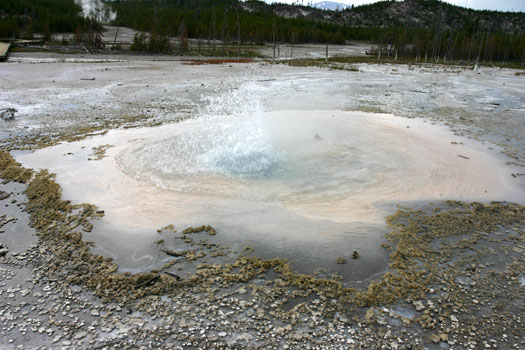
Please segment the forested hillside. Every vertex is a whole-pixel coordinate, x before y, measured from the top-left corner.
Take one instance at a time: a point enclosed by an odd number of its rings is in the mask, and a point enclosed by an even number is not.
[[[513,33],[525,34],[525,13],[521,12],[480,11],[457,6],[438,0],[405,0],[403,1],[383,1],[368,5],[359,6],[343,11],[339,15],[334,12],[334,20],[353,26],[377,26],[388,27],[401,26],[416,27],[422,29],[432,29],[439,27],[444,30],[455,31],[474,26],[483,31]]]
[[[371,41],[376,47],[370,53],[379,56],[404,56],[422,60],[515,61],[525,62],[525,13],[508,13],[492,11],[477,11],[456,6],[436,0],[381,1],[370,5],[357,6],[341,11],[326,11],[310,7],[281,4],[269,4],[256,0],[109,0],[105,2],[118,14],[113,24],[133,28],[141,32],[136,38],[132,48],[140,51],[173,52],[174,48],[167,37],[178,37],[183,44],[175,51],[184,52],[188,38],[196,38],[216,42],[245,44],[308,43],[322,43],[341,44],[353,41]],[[76,32],[75,40],[94,41],[97,47],[100,43],[98,31],[101,25],[93,19],[86,19],[81,16],[81,8],[72,0],[1,0],[0,5],[0,37],[31,37],[36,32],[45,34],[47,38],[51,32]]]
[[[128,0],[118,0],[111,3],[117,14],[116,24],[130,26],[138,30],[159,32],[166,35],[181,35],[186,30],[190,38],[201,38],[223,40],[237,40],[240,31],[241,40],[259,43],[270,42],[276,40],[288,42],[327,42],[341,44],[348,38],[353,37],[365,40],[372,36],[353,33],[355,29],[328,21],[319,21],[302,18],[284,18],[264,9],[260,10],[254,7],[247,7],[247,3],[240,3],[235,0],[164,0],[158,1]]]
[[[85,20],[81,15],[82,11],[81,7],[75,4],[74,0],[0,0],[0,37],[4,37],[31,38],[34,33],[42,33],[48,35],[52,32],[74,32],[78,26],[84,25]]]
[[[373,54],[397,57],[404,56],[425,60],[525,61],[525,13],[504,13],[492,11],[476,11],[455,6],[435,0],[406,0],[402,2],[384,1],[369,5],[359,6],[342,11],[325,11],[309,7],[280,4],[269,4],[255,0],[240,2],[236,0],[117,0],[110,3],[117,14],[116,23],[143,31],[150,31],[155,35],[175,36],[247,43],[273,43],[277,42],[298,43],[325,43],[340,44],[354,40],[364,40],[376,42],[377,50]]]

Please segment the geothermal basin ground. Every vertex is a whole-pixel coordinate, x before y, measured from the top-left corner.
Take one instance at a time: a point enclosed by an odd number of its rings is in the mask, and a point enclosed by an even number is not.
[[[2,303],[3,345],[51,348],[137,347],[186,348],[371,348],[379,343],[388,348],[477,348],[520,348],[523,313],[524,165],[525,89],[524,78],[511,69],[436,65],[344,64],[316,67],[299,67],[263,62],[194,65],[184,61],[133,56],[66,56],[26,52],[15,55],[0,67],[7,88],[0,93],[3,106],[18,110],[14,121],[1,121],[0,137],[7,165],[14,160],[36,173],[23,184],[10,182],[2,186],[2,222],[0,242],[9,249],[2,263],[2,292],[16,303]],[[73,204],[86,203],[82,210],[64,203],[56,217],[36,209],[54,205],[37,203],[55,188],[39,170],[52,172],[62,198]],[[61,312],[58,300],[64,296],[73,311]]]

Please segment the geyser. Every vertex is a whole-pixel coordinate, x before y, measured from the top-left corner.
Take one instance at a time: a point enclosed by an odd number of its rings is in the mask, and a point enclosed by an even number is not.
[[[60,145],[16,157],[28,168],[46,168],[55,173],[67,199],[95,204],[104,209],[107,215],[86,238],[95,242],[99,250],[116,259],[124,270],[146,270],[162,264],[158,247],[153,244],[158,228],[172,224],[178,229],[205,224],[215,226],[220,244],[241,248],[247,244],[255,248],[255,254],[264,258],[278,257],[289,258],[297,270],[310,273],[319,268],[327,268],[343,275],[349,280],[362,280],[384,270],[387,253],[380,246],[385,231],[384,216],[395,212],[395,205],[444,199],[521,201],[523,190],[511,183],[502,158],[475,141],[458,138],[446,128],[420,120],[368,113],[324,110],[289,110],[265,111],[250,93],[255,87],[244,87],[224,95],[204,98],[198,117],[159,127],[110,131],[106,134],[74,143]],[[107,150],[107,157],[97,161],[87,161],[93,147],[108,144],[115,145]],[[336,265],[336,257],[346,258],[348,264]],[[358,263],[351,259],[353,250],[359,251]]]
[[[116,18],[116,14],[109,6],[105,4],[100,0],[75,0],[75,2],[82,7],[84,17],[93,17],[100,21],[104,22],[108,22],[113,20]]]

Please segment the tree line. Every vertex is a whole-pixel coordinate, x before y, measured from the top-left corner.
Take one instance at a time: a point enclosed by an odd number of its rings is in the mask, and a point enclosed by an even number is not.
[[[503,31],[496,20],[488,27],[486,18],[488,11],[483,12],[484,17],[475,17],[463,19],[453,26],[444,26],[442,18],[429,19],[424,27],[399,23],[381,27],[379,21],[376,25],[358,26],[341,23],[327,18],[285,18],[273,12],[279,5],[273,7],[254,0],[243,2],[236,0],[115,0],[106,3],[118,14],[113,25],[132,27],[140,32],[135,36],[131,50],[166,53],[181,52],[189,50],[189,37],[208,41],[212,46],[221,45],[224,52],[224,45],[277,44],[281,43],[298,44],[305,43],[342,44],[352,41],[371,41],[375,47],[369,53],[381,57],[410,57],[419,61],[442,61],[453,60],[476,61],[510,61],[525,62],[525,34],[523,30]],[[43,33],[47,40],[52,32],[74,32],[75,41],[97,46],[102,44],[100,38],[102,27],[96,18],[83,18],[81,8],[72,0],[1,0],[0,5],[0,37],[31,38],[34,33]],[[375,4],[355,7],[346,11],[365,13],[371,18],[377,15],[392,2],[384,1]],[[433,1],[409,0],[416,4],[436,7],[440,2]],[[458,8],[446,4],[443,11],[447,13]],[[502,13],[494,12],[494,18],[500,18]],[[175,44],[169,37],[178,37]],[[344,11],[334,14],[343,16]]]
[[[51,33],[60,32],[74,32],[77,28],[86,25],[86,19],[81,16],[82,8],[75,3],[74,0],[0,0],[0,37],[9,38],[18,38],[31,39],[35,33],[40,33],[49,38]]]
[[[430,29],[411,26],[380,27],[376,26],[352,26],[321,20],[315,20],[300,18],[282,18],[270,11],[258,10],[258,6],[251,6],[251,11],[245,11],[237,0],[161,0],[155,1],[133,0],[117,0],[111,3],[117,13],[116,24],[132,27],[142,32],[137,36],[132,49],[166,52],[170,50],[168,36],[177,36],[182,39],[178,45],[187,46],[187,38],[197,38],[225,42],[239,42],[245,44],[257,44],[281,42],[295,44],[306,43],[343,44],[349,41],[372,41],[375,47],[370,53],[378,56],[409,57],[419,61],[443,61],[452,60],[475,61],[512,61],[525,62],[525,36],[523,32],[504,32],[497,26],[490,28],[480,23],[480,19],[475,17],[462,20],[460,27],[451,28],[442,25],[442,19],[436,19]],[[373,4],[354,8],[359,12],[366,10],[378,13]],[[388,2],[380,2],[375,6],[380,9],[388,5]],[[147,43],[148,37],[142,33],[151,32],[151,43]],[[446,6],[445,11],[455,10],[456,6]],[[501,14],[494,12],[496,18]]]
[[[240,39],[242,43],[250,43],[261,44],[275,41],[303,43],[311,42],[343,44],[355,29],[325,21],[314,21],[306,19],[286,19],[271,13],[262,11],[245,11],[236,0],[199,1],[195,0],[180,1],[176,0],[149,1],[135,0],[117,0],[110,4],[117,13],[115,24],[134,28],[140,31],[154,32],[167,36],[180,36],[185,29],[190,38],[196,38],[226,41],[237,41],[240,27]]]
[[[424,30],[405,27],[382,29],[371,53],[379,58],[387,56],[396,59],[400,57],[409,57],[417,61],[434,62],[460,61],[473,62],[518,62],[525,63],[525,35],[521,34],[494,32],[470,28],[455,30],[437,28],[429,30]]]

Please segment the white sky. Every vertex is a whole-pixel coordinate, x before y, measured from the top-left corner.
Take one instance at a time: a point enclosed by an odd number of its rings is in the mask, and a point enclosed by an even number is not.
[[[446,0],[446,2],[457,5],[477,9],[485,9],[505,11],[512,11],[525,12],[525,0]],[[349,4],[359,5],[373,3],[380,0],[329,0],[331,1]],[[278,1],[266,0],[266,2],[273,2],[292,3],[296,2],[301,3],[301,0],[280,0]],[[324,0],[303,0],[302,3],[306,4],[311,1],[314,3],[319,2]]]

